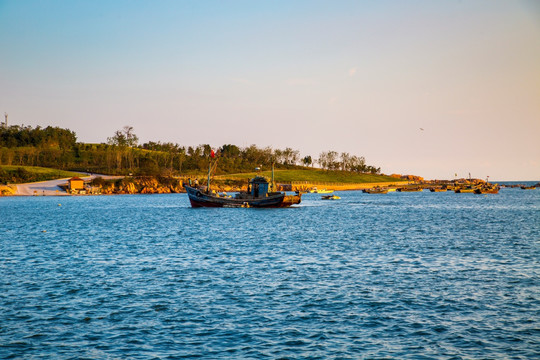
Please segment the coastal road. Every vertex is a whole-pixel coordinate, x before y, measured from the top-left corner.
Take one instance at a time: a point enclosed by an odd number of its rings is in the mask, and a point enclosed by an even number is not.
[[[68,193],[58,186],[67,183],[69,178],[63,178],[65,179],[60,179],[40,182],[20,184],[16,184],[17,190],[16,195],[29,196],[36,195],[40,196],[45,195],[68,195]]]
[[[67,185],[68,178],[54,180],[30,183],[16,184],[17,189],[17,193],[14,195],[27,196],[34,196],[32,195],[41,196],[63,196],[70,195],[58,185]],[[88,181],[98,176],[108,179],[121,178],[121,176],[116,176],[98,175],[94,174],[90,176],[81,177],[83,180]]]

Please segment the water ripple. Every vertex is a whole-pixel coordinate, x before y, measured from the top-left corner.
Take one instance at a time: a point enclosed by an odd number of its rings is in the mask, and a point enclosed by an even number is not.
[[[0,198],[0,358],[69,359],[127,358],[140,359],[218,358],[406,359],[481,359],[492,358],[531,359],[540,357],[540,193],[505,188],[496,196],[461,196],[451,193],[390,194],[377,197],[357,192],[341,193],[342,201],[329,203],[307,193],[299,209],[190,209],[185,195],[85,197],[62,198],[62,208],[56,198]]]

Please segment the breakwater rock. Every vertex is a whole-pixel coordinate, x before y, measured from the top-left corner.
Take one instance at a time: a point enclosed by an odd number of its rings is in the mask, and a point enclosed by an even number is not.
[[[17,187],[12,185],[0,185],[0,196],[9,196],[16,195],[17,193]]]

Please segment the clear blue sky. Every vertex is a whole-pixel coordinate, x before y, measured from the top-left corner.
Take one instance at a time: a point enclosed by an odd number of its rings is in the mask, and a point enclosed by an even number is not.
[[[0,1],[0,113],[8,112],[10,124],[65,126],[75,131],[81,142],[102,142],[125,125],[131,125],[142,141],[161,141],[192,145],[207,143],[217,147],[226,144],[291,147],[316,159],[321,151],[332,150],[365,156],[369,164],[381,166],[384,173],[411,173],[430,178],[451,178],[455,175],[506,180],[540,180],[540,1],[86,1]]]

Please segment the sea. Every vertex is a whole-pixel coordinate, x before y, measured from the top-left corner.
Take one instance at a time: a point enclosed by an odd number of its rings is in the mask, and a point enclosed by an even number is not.
[[[425,359],[540,359],[540,189],[502,188],[499,193],[486,195],[424,192],[410,193],[367,194],[357,191],[337,192],[341,200],[326,201],[316,194],[304,194],[300,206],[283,209],[191,209],[186,194],[51,197],[0,197],[0,359]]]

